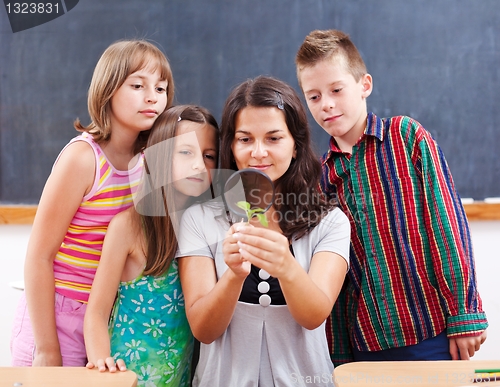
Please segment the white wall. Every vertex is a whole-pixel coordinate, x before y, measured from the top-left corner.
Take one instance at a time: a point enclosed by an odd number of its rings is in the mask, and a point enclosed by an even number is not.
[[[483,301],[483,306],[489,320],[488,339],[473,359],[500,359],[499,349],[500,345],[500,300],[497,296],[499,287],[497,283],[500,279],[497,274],[500,273],[500,221],[476,221],[471,223],[472,235],[476,257],[477,273],[479,288]],[[2,317],[0,321],[0,366],[10,366],[10,336],[13,317],[21,292],[12,288],[9,284],[13,281],[23,280],[23,271],[24,257],[31,227],[26,225],[0,225],[0,260],[2,267],[0,271],[0,303],[2,310]]]

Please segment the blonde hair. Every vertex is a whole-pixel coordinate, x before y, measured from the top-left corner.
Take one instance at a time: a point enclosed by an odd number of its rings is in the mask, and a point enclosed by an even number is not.
[[[300,71],[307,67],[311,67],[321,61],[329,59],[337,59],[341,60],[347,70],[354,78],[357,83],[367,72],[366,66],[357,48],[350,39],[348,35],[338,30],[314,30],[308,34],[297,52],[295,61],[297,68],[297,75],[300,85]]]
[[[152,64],[154,70],[159,69],[161,78],[168,82],[167,91],[167,108],[172,106],[174,97],[174,84],[172,72],[167,58],[154,44],[141,39],[119,41],[112,44],[105,50],[95,67],[88,93],[88,109],[91,120],[90,125],[83,126],[78,118],[74,121],[74,126],[78,131],[91,133],[97,143],[108,141],[111,135],[110,118],[110,102],[112,97],[121,86],[129,75]],[[136,152],[140,151],[146,143],[149,131],[140,133],[136,143]]]

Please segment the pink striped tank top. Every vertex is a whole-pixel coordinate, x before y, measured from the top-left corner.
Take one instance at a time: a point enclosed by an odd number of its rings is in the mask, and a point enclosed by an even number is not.
[[[113,216],[133,205],[132,193],[137,189],[141,175],[143,163],[142,156],[133,168],[127,171],[119,171],[109,162],[101,148],[88,133],[84,133],[69,142],[63,150],[70,144],[76,141],[85,141],[92,146],[96,159],[96,170],[95,179],[92,189],[83,199],[81,204],[71,222],[68,230],[54,261],[54,271],[56,292],[83,303],[87,303],[91,287],[100,258],[104,237],[108,226]]]

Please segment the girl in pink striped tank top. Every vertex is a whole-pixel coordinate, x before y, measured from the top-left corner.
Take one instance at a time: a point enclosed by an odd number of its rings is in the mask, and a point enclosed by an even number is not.
[[[69,142],[59,155],[44,188],[38,207],[28,246],[25,264],[25,292],[18,307],[12,333],[11,348],[12,366],[85,366],[87,361],[83,335],[83,319],[92,283],[100,258],[104,236],[112,217],[132,205],[132,195],[140,179],[143,162],[140,152],[146,143],[151,127],[159,115],[173,103],[174,87],[172,73],[167,58],[156,46],[144,40],[117,41],[107,48],[96,65],[88,93],[88,106],[91,122],[87,127],[75,120],[75,128],[84,133]]]

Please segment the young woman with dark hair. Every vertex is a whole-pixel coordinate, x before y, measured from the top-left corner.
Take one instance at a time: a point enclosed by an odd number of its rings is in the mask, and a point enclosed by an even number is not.
[[[324,325],[342,285],[348,266],[350,227],[346,217],[339,209],[324,201],[308,187],[317,186],[321,168],[311,148],[310,133],[304,108],[294,90],[284,82],[268,77],[259,77],[236,86],[228,98],[223,111],[221,130],[221,168],[243,169],[252,168],[265,173],[276,186],[276,201],[265,214],[268,221],[268,228],[252,220],[248,223],[238,223],[239,219],[227,218],[225,209],[221,202],[193,206],[186,211],[181,222],[178,257],[180,276],[186,302],[186,314],[194,335],[201,343],[200,358],[193,382],[193,386],[278,386],[303,385],[306,378],[313,380],[316,386],[332,385],[332,365],[327,344]]]

